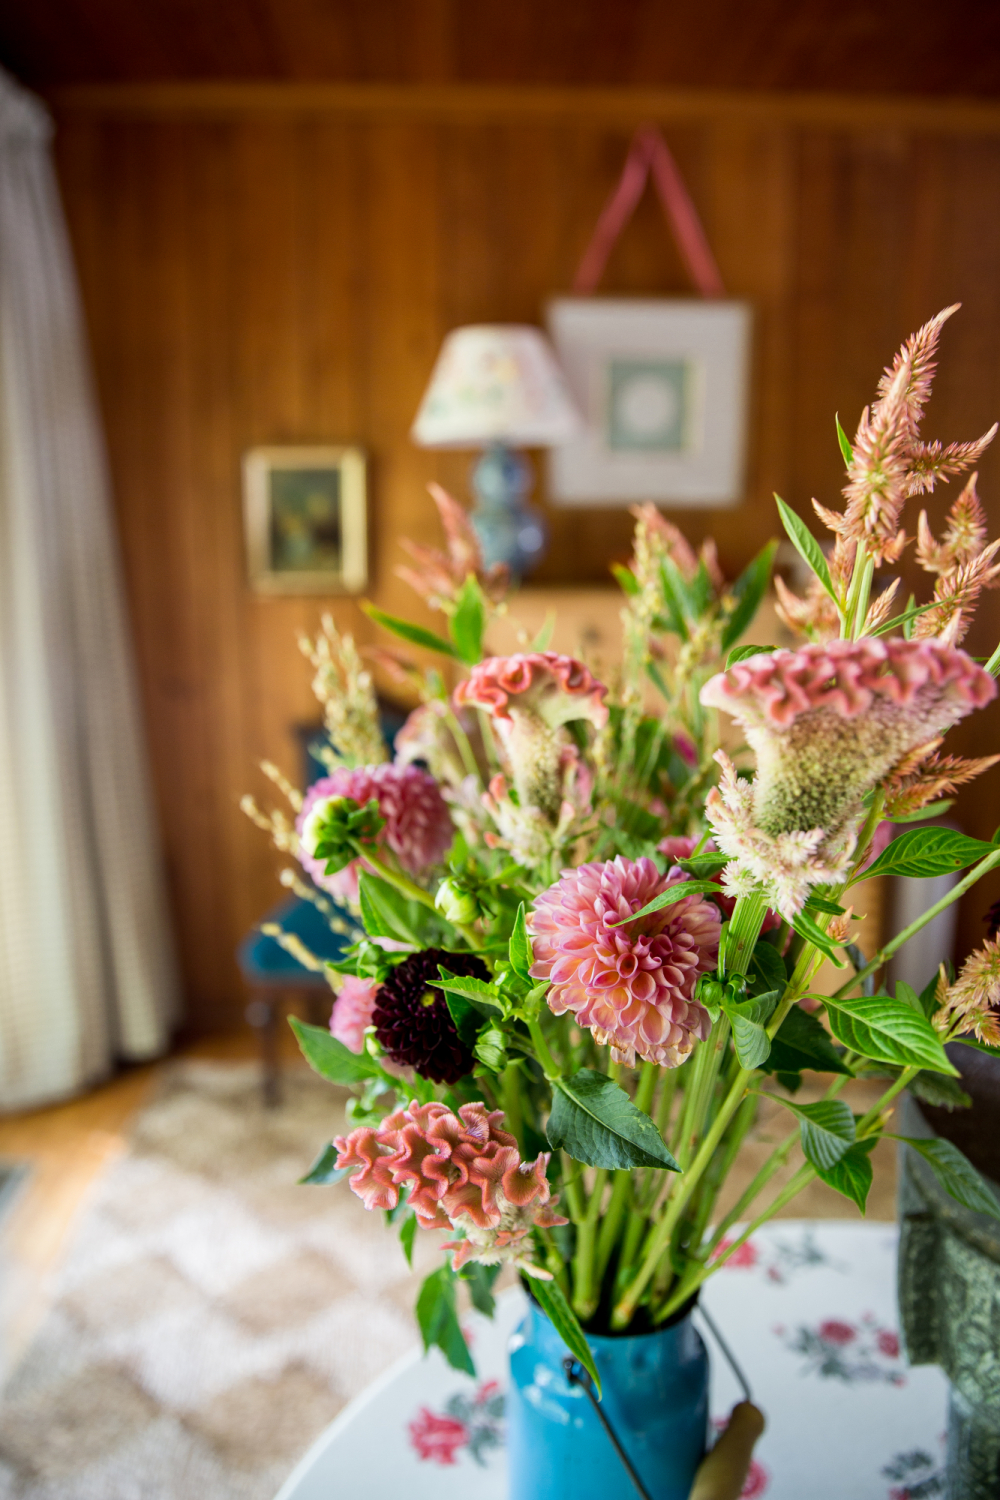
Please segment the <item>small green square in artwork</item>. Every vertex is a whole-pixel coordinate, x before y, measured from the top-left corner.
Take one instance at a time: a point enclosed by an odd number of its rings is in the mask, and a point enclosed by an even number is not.
[[[608,365],[607,442],[610,450],[666,453],[679,452],[685,449],[691,384],[688,362],[683,359],[642,360],[636,359],[612,359]]]
[[[339,572],[342,566],[340,471],[332,467],[327,469],[275,468],[270,473],[271,510],[271,545],[272,567],[275,572]]]

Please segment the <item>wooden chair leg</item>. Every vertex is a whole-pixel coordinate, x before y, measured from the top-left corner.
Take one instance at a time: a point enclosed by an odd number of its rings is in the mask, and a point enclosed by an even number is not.
[[[275,991],[259,990],[247,1006],[245,1014],[246,1020],[257,1033],[260,1043],[262,1070],[262,1096],[265,1106],[269,1108],[277,1107],[281,1101],[281,1090],[279,1060],[279,1035],[278,1031],[283,1005],[283,996]]]

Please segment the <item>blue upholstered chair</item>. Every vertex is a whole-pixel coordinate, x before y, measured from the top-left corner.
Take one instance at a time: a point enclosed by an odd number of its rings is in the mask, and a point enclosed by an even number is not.
[[[335,935],[312,902],[291,895],[269,910],[246,936],[237,949],[237,963],[250,997],[244,1016],[259,1036],[262,1062],[262,1089],[265,1103],[272,1106],[280,1103],[280,1029],[288,1003],[302,1001],[311,1022],[322,1025],[328,1020],[333,996],[324,974],[306,968],[261,928],[272,924],[299,938],[310,951],[322,959],[333,959],[340,955],[347,940]],[[327,773],[315,751],[326,741],[322,730],[314,726],[295,726],[304,764],[304,785],[308,786]],[[381,729],[390,748],[406,716],[406,709],[379,697]]]

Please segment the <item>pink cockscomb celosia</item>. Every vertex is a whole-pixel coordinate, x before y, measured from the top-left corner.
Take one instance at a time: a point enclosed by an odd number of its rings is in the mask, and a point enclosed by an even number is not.
[[[549,1153],[542,1153],[532,1162],[522,1162],[514,1136],[501,1128],[502,1111],[490,1111],[480,1102],[462,1105],[457,1115],[439,1102],[412,1104],[387,1116],[377,1128],[361,1127],[335,1141],[338,1167],[350,1171],[350,1186],[368,1208],[392,1209],[399,1203],[400,1193],[409,1187],[409,1202],[422,1228],[459,1229],[463,1237],[445,1246],[454,1250],[455,1268],[472,1259],[489,1265],[509,1260],[530,1275],[548,1276],[530,1262],[531,1242],[523,1243],[533,1227],[551,1227],[568,1222],[555,1212],[546,1175]]]
[[[720,849],[732,858],[723,878],[728,891],[739,895],[759,883],[774,893],[776,907],[789,917],[799,910],[812,884],[838,878],[850,857],[865,795],[911,752],[930,742],[971,711],[988,703],[997,694],[994,679],[962,651],[937,640],[861,639],[853,642],[842,640],[754,656],[711,678],[701,691],[701,703],[729,712],[743,728],[758,762],[753,788],[737,782],[720,751],[725,770],[721,787],[708,795],[707,809]]]
[[[590,810],[590,776],[565,725],[585,719],[599,729],[606,725],[610,713],[604,701],[607,690],[582,662],[551,651],[490,658],[477,665],[453,694],[457,707],[475,707],[491,715],[517,796],[508,796],[505,780],[494,778],[484,804],[499,831],[499,840],[522,862],[534,865],[576,835],[580,818]]]
[[[324,861],[313,854],[329,803],[333,798],[348,798],[363,806],[374,798],[386,823],[378,836],[398,858],[405,871],[415,876],[440,861],[452,841],[454,830],[447,806],[433,777],[423,769],[412,765],[384,764],[350,769],[341,767],[312,785],[306,794],[296,821],[300,863],[317,884],[341,899],[357,900],[358,860],[327,876]]]
[[[613,1059],[631,1066],[637,1057],[668,1067],[678,1066],[708,1033],[709,1015],[693,997],[697,977],[716,965],[720,926],[719,908],[696,894],[623,926],[615,926],[684,876],[676,867],[663,876],[651,859],[628,860],[618,855],[613,861],[589,863],[563,873],[561,879],[538,897],[528,920],[534,955],[531,977],[552,982],[547,1002],[555,1014],[573,1011],[579,1024],[591,1030],[599,1044],[611,1045]]]
[[[371,1024],[379,990],[378,981],[348,975],[343,978],[331,1015],[329,1027],[331,1034],[357,1055],[364,1051],[364,1033]]]

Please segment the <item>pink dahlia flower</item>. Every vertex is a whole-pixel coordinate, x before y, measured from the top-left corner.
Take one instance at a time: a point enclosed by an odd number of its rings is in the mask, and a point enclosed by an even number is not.
[[[455,705],[478,707],[492,716],[504,750],[517,793],[517,804],[522,810],[539,809],[544,824],[555,825],[560,821],[565,800],[563,787],[565,754],[571,742],[564,726],[571,721],[587,719],[597,728],[605,726],[610,713],[603,700],[608,690],[594,678],[584,663],[551,651],[490,658],[476,666],[454,692]]]
[[[662,877],[651,859],[628,860],[620,856],[606,863],[590,863],[564,872],[561,879],[538,897],[528,920],[534,955],[531,977],[552,982],[547,1001],[555,1014],[573,1011],[579,1023],[592,1031],[598,1043],[611,1045],[614,1060],[633,1066],[636,1056],[666,1066],[678,1066],[709,1032],[708,1012],[692,997],[698,976],[716,966],[720,926],[719,908],[696,894],[622,927],[611,926],[638,910],[684,875],[675,868]]]
[[[350,1186],[368,1208],[392,1209],[398,1204],[401,1190],[410,1187],[409,1201],[422,1228],[459,1228],[465,1237],[447,1246],[454,1249],[456,1268],[473,1258],[488,1264],[510,1259],[530,1272],[533,1268],[523,1259],[530,1247],[520,1244],[534,1226],[549,1227],[567,1222],[556,1213],[545,1173],[550,1154],[542,1153],[532,1162],[521,1162],[515,1138],[501,1128],[502,1111],[489,1112],[482,1102],[462,1105],[457,1116],[442,1103],[412,1104],[387,1116],[377,1128],[359,1127],[346,1137],[336,1137],[337,1167],[351,1170]]]
[[[877,639],[831,642],[754,656],[711,678],[701,692],[702,703],[728,711],[742,725],[758,759],[753,806],[756,826],[770,836],[821,829],[827,838],[837,839],[848,822],[859,814],[863,796],[912,750],[930,741],[974,709],[991,701],[997,691],[994,679],[962,651],[937,640]]]
[[[329,1028],[333,1036],[356,1054],[364,1052],[364,1033],[372,1023],[379,987],[377,981],[347,975],[343,980],[331,1014]]]
[[[362,806],[374,798],[386,823],[379,835],[410,874],[417,875],[440,860],[452,842],[454,827],[435,779],[424,770],[414,765],[384,764],[351,769],[341,768],[309,787],[296,821],[300,863],[316,883],[339,898],[357,900],[357,860],[331,875],[325,873],[325,861],[316,859],[313,853],[330,799],[341,797],[350,798]]]

